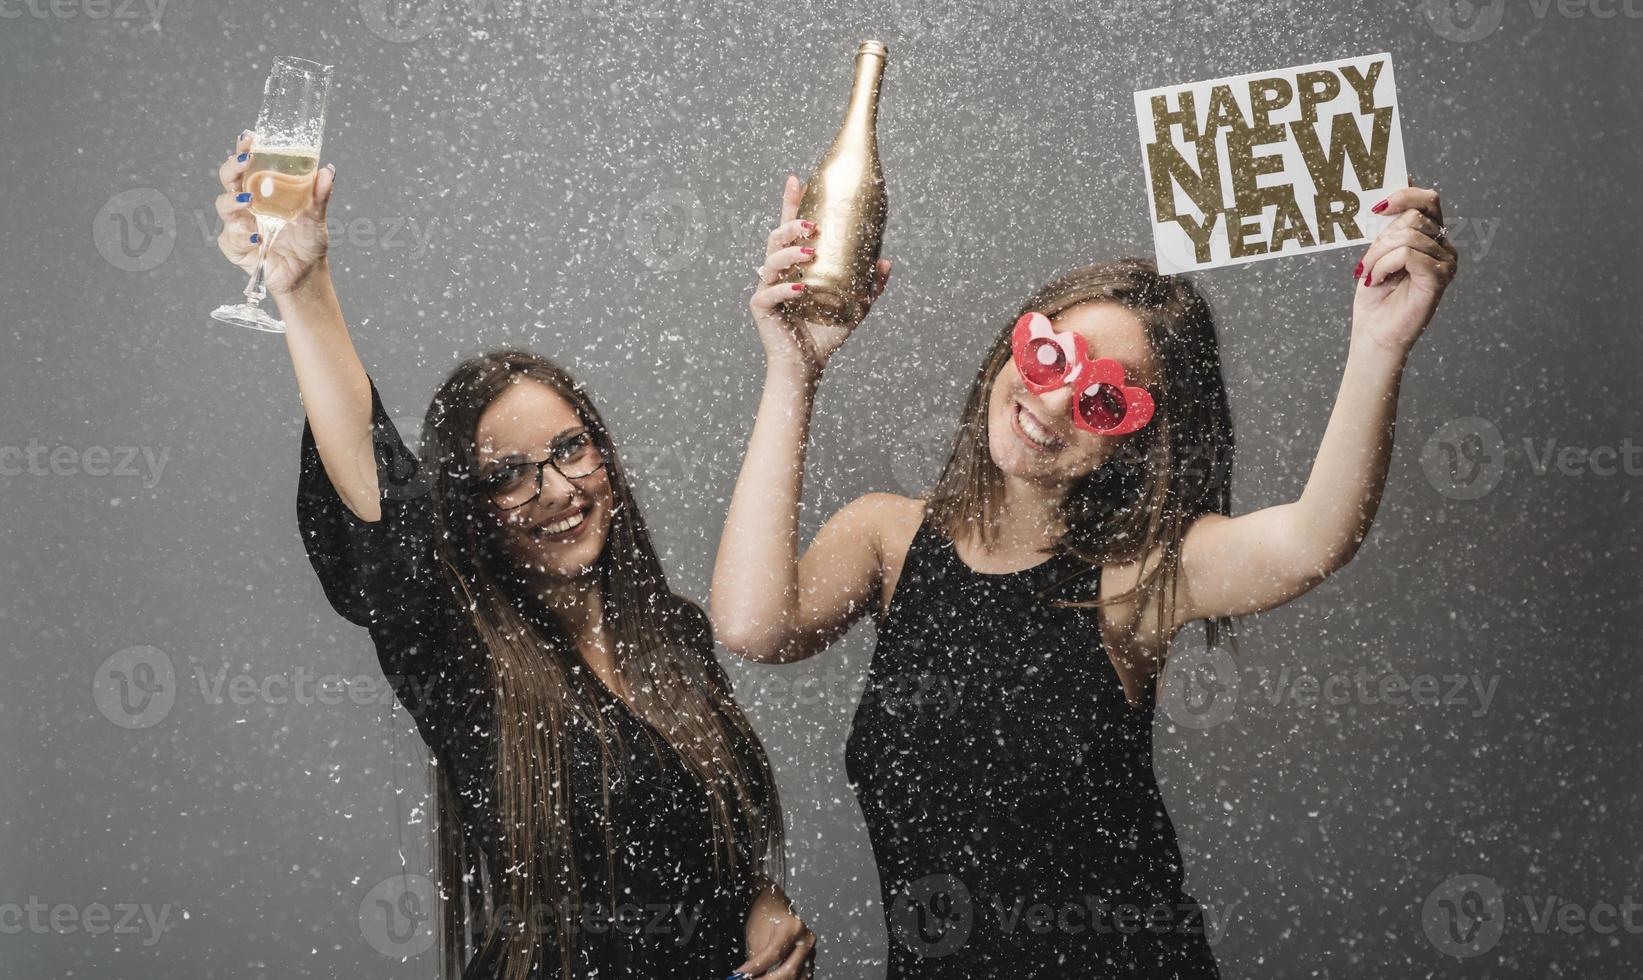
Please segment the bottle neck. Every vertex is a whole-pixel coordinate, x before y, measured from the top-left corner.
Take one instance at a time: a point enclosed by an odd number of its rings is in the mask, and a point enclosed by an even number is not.
[[[885,60],[882,55],[874,54],[858,55],[852,89],[841,129],[845,131],[862,132],[872,132],[876,122],[879,94]]]

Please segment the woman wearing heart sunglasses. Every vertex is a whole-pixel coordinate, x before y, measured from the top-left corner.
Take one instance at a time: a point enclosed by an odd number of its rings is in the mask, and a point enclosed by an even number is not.
[[[313,569],[336,612],[369,631],[381,665],[428,747],[432,768],[444,976],[473,980],[696,979],[730,974],[796,980],[813,970],[814,936],[789,906],[780,886],[783,866],[782,815],[767,759],[716,658],[707,617],[698,605],[670,590],[613,439],[585,388],[551,360],[525,351],[498,351],[461,362],[438,388],[424,418],[420,456],[405,447],[353,345],[329,273],[325,219],[335,175],[328,167],[317,176],[314,201],[269,248],[267,283],[281,314],[307,420],[302,433],[296,516]],[[251,151],[244,133],[219,171],[220,250],[243,269],[257,261],[254,230],[242,184]]]
[[[925,498],[870,493],[833,514],[800,557],[798,519],[809,418],[822,371],[853,328],[795,320],[785,306],[801,289],[779,279],[812,257],[805,244],[816,226],[794,219],[802,188],[791,176],[750,307],[767,357],[764,391],[716,560],[711,609],[720,640],[747,659],[782,664],[815,655],[871,611],[879,637],[845,754],[879,867],[893,979],[1102,976],[1217,977],[1201,907],[1182,891],[1182,858],[1151,767],[1151,720],[1172,640],[1183,625],[1202,620],[1213,645],[1233,620],[1296,599],[1350,560],[1369,529],[1386,479],[1402,366],[1457,270],[1435,191],[1401,189],[1374,210],[1393,219],[1368,248],[1355,271],[1352,328],[1342,385],[1305,488],[1293,502],[1229,517],[1233,430],[1211,309],[1186,278],[1160,275],[1149,260],[1121,260],[1078,269],[1038,289],[995,336],[968,396],[948,463]],[[880,261],[875,296],[889,279],[890,261]],[[938,699],[907,694],[932,688],[954,693]]]

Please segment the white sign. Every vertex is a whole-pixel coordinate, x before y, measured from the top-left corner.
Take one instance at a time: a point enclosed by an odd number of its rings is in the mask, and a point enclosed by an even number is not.
[[[1163,273],[1186,272],[1344,247],[1370,240],[1376,220],[1370,208],[1408,182],[1390,55],[1382,54],[1147,90],[1134,94],[1158,265]]]

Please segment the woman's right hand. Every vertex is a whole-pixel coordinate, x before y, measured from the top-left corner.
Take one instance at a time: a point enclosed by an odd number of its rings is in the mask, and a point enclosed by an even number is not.
[[[770,367],[794,369],[807,379],[817,378],[834,352],[842,345],[857,325],[839,325],[802,319],[788,305],[801,296],[806,286],[781,281],[792,268],[815,259],[815,252],[806,242],[813,240],[818,226],[796,218],[804,187],[796,176],[789,174],[784,187],[781,223],[769,234],[766,256],[760,270],[759,284],[749,303]],[[871,300],[876,300],[887,284],[892,264],[888,258],[878,260]]]
[[[276,297],[293,292],[307,281],[316,269],[324,267],[328,244],[326,213],[335,177],[335,166],[327,165],[316,173],[312,202],[305,211],[284,227],[267,250],[264,281],[268,291]],[[218,239],[219,250],[248,275],[254,274],[261,249],[256,219],[250,209],[250,196],[243,188],[243,176],[251,164],[251,133],[241,133],[233,152],[219,168],[219,178],[224,191],[214,202],[224,225]]]

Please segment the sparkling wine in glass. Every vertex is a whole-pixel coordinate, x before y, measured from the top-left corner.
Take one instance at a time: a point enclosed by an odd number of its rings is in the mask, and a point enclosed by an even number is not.
[[[301,214],[311,203],[317,173],[332,67],[297,58],[278,57],[265,84],[263,102],[253,131],[250,164],[242,179],[243,190],[251,194],[250,206],[259,230],[258,262],[244,293],[245,302],[221,306],[211,313],[216,320],[270,332],[285,332],[284,324],[260,309],[266,292],[264,264],[270,247],[287,224]]]

